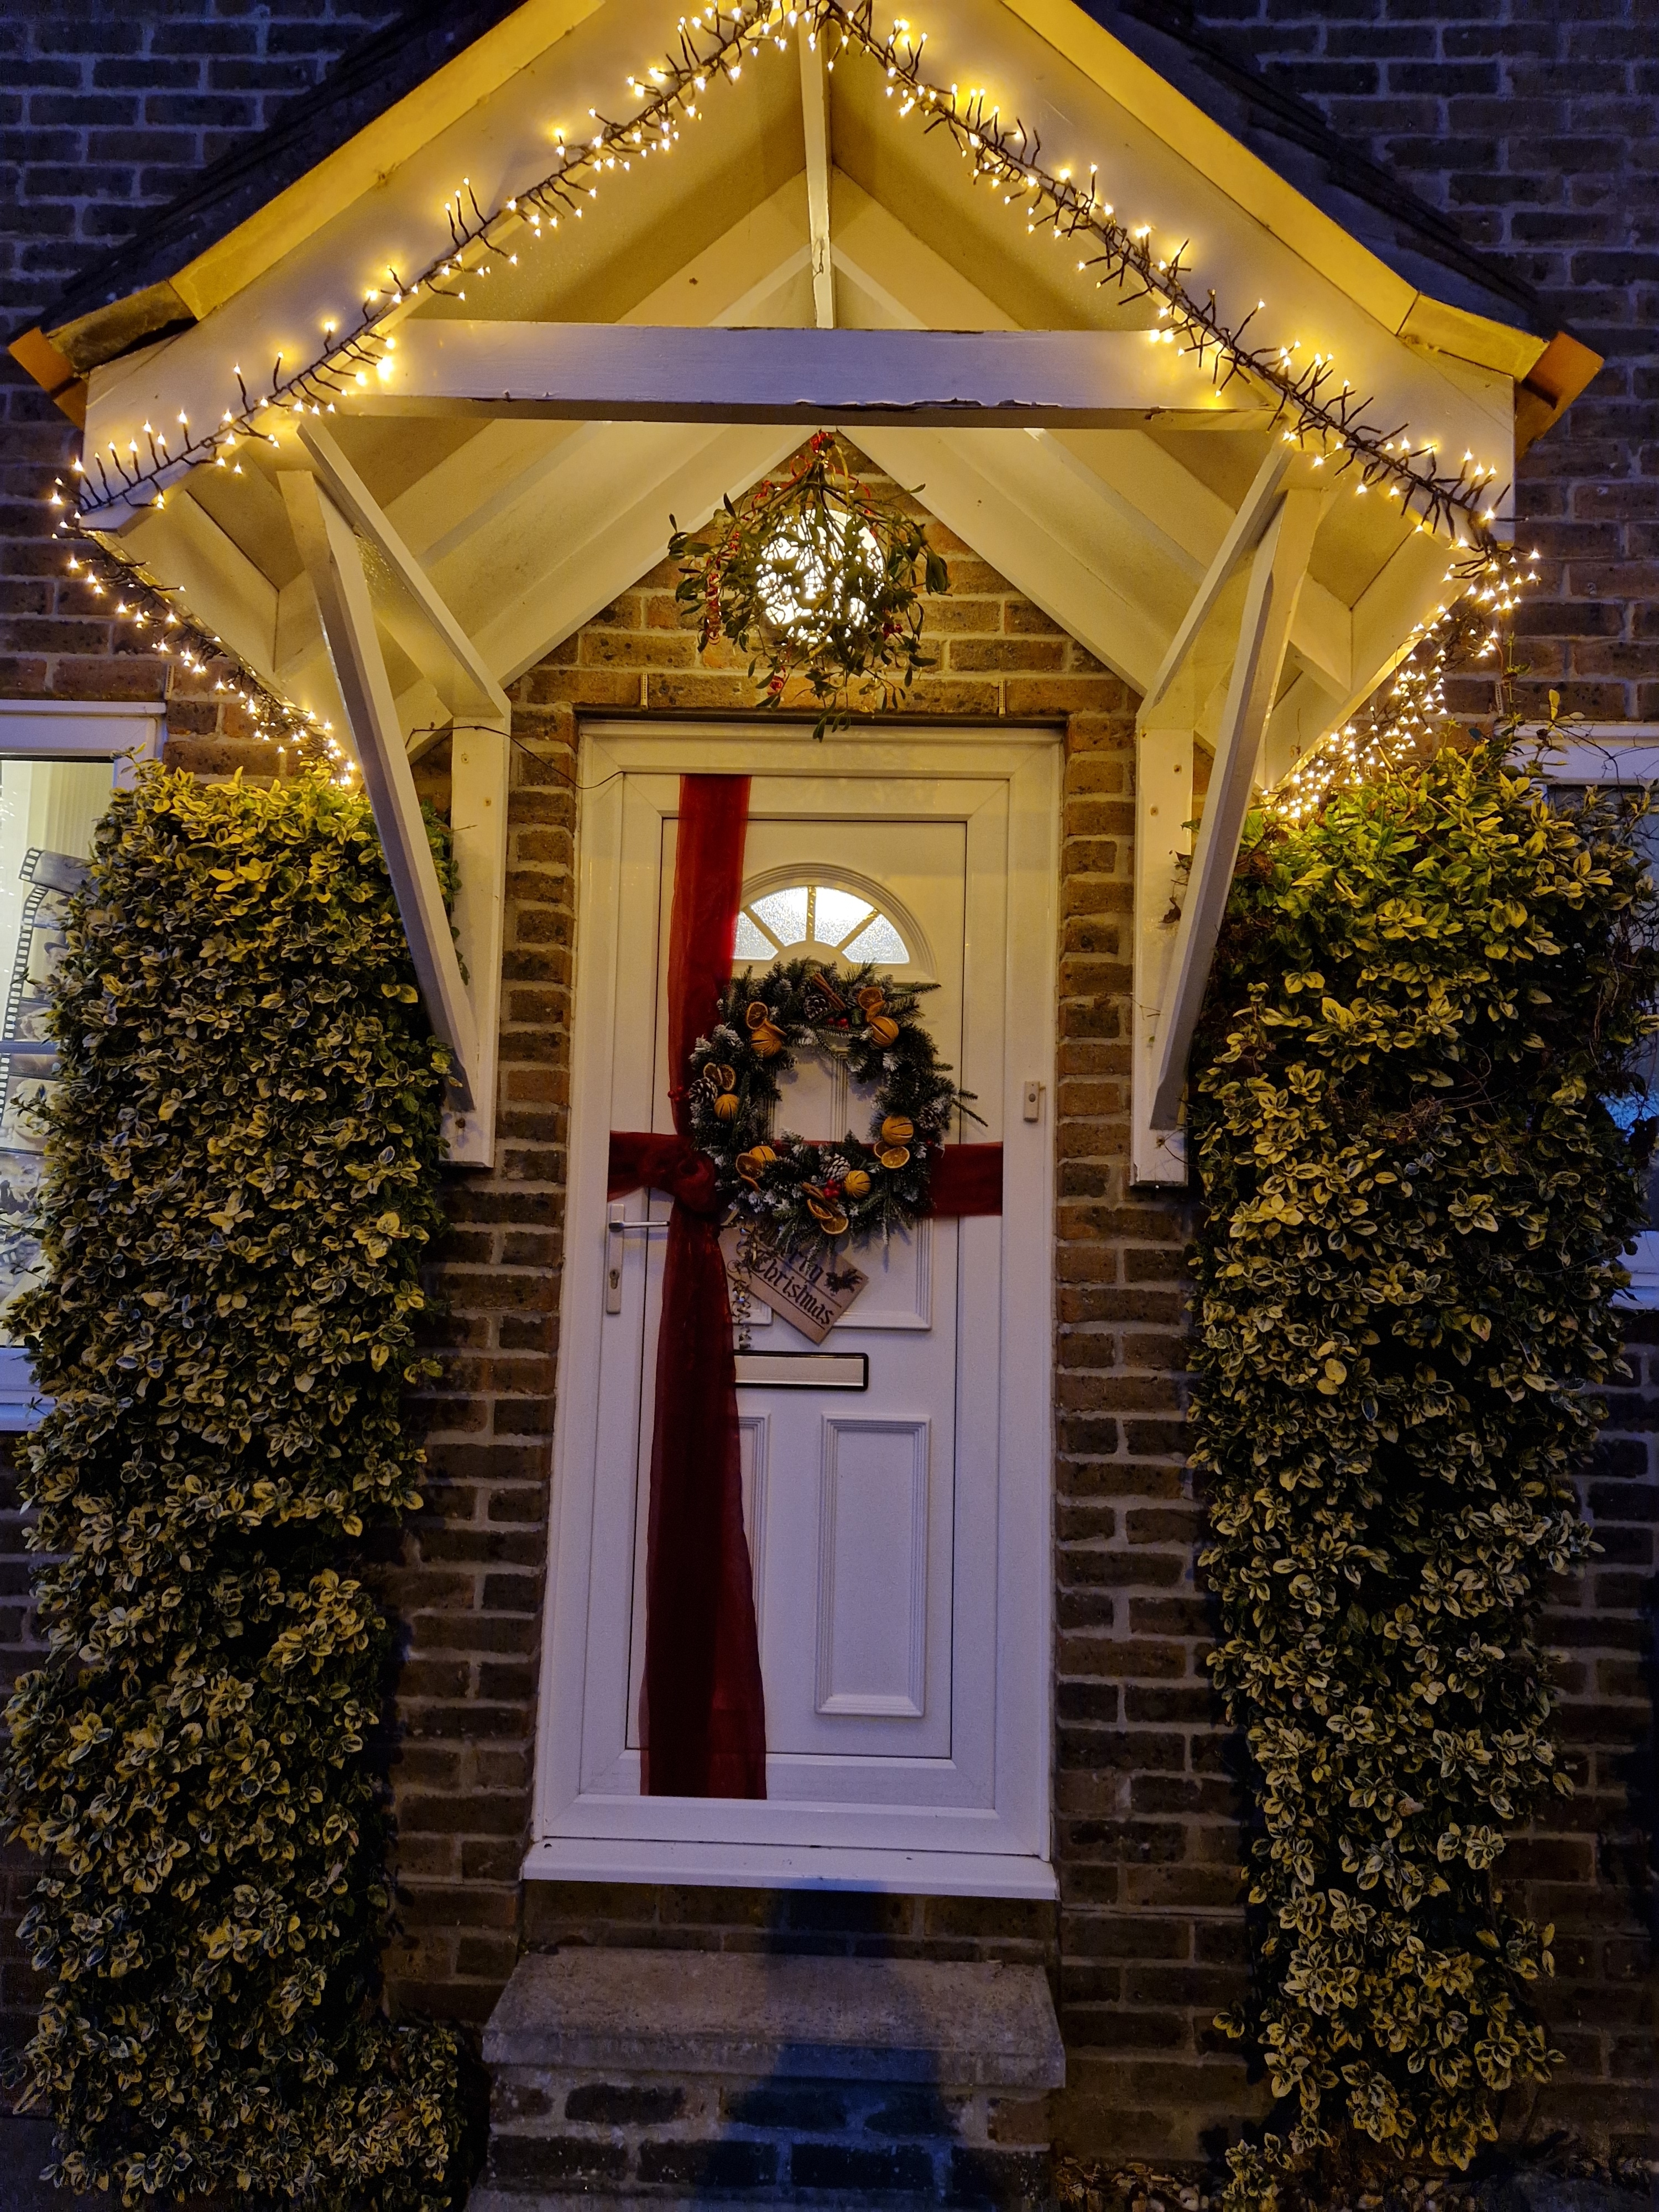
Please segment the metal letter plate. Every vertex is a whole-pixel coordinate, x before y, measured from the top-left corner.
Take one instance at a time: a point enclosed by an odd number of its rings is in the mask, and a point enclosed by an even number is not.
[[[738,1352],[734,1356],[738,1387],[808,1389],[828,1389],[861,1392],[868,1389],[868,1357],[865,1354],[814,1352]]]

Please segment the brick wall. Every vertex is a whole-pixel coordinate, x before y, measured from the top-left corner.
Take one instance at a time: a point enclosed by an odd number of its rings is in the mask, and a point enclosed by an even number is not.
[[[397,1774],[406,1929],[388,1965],[398,1997],[474,2020],[488,2009],[520,1941],[826,1947],[1041,1958],[1054,1969],[1072,2060],[1061,2133],[1085,2151],[1193,2153],[1203,2131],[1260,2098],[1207,2023],[1237,1990],[1242,1954],[1229,1747],[1216,1731],[1201,1664],[1206,1620],[1192,1570],[1197,1512],[1180,1461],[1182,1211],[1126,1191],[1131,698],[988,569],[957,548],[954,599],[939,611],[945,667],[918,697],[928,712],[1068,717],[1060,1103],[1057,1802],[1061,1907],[915,1899],[830,1900],[753,1893],[516,1885],[526,1822],[559,1295],[577,711],[642,705],[738,708],[749,695],[736,665],[697,666],[660,575],[646,579],[517,687],[501,1152],[491,1176],[453,1177],[443,1383],[433,1397],[429,1504],[389,1577],[410,1634]],[[1522,521],[1547,558],[1548,586],[1530,613],[1535,676],[1598,718],[1659,718],[1657,447],[1641,414],[1659,395],[1652,332],[1659,258],[1634,204],[1658,159],[1654,64],[1641,52],[1633,0],[1579,0],[1571,21],[1529,20],[1522,0],[1480,11],[1350,0],[1313,12],[1296,0],[1243,0],[1224,21],[1372,151],[1525,266],[1610,368],[1524,467]],[[1642,1889],[1654,1783],[1647,1739],[1659,1327],[1632,1330],[1638,1380],[1618,1401],[1588,1497],[1604,1552],[1553,1613],[1580,1796],[1511,1854],[1534,1911],[1558,1922],[1560,1978],[1545,1998],[1569,2066],[1534,2118],[1636,2136],[1651,2096],[1653,2020]],[[77,262],[130,228],[189,170],[318,73],[340,43],[390,13],[327,0],[282,0],[258,11],[179,0],[124,16],[112,7],[0,25],[9,194],[0,288],[15,328]],[[155,694],[155,659],[127,653],[89,600],[64,585],[36,501],[72,447],[67,423],[5,362],[0,511],[0,690],[81,696]],[[15,1501],[0,1496],[0,1658],[15,1667],[31,1649]],[[249,758],[204,699],[173,702],[174,758],[214,774]],[[10,1936],[0,1940],[0,2008],[24,2025],[33,1995]]]
[[[1517,485],[1520,541],[1543,552],[1543,582],[1525,617],[1534,702],[1553,684],[1569,709],[1598,720],[1659,720],[1659,41],[1647,0],[1198,0],[1193,13],[1317,108],[1354,149],[1394,171],[1422,198],[1455,216],[1470,243],[1505,258],[1607,366],[1563,420],[1523,460]]]
[[[315,84],[338,54],[398,11],[380,0],[146,0],[143,7],[119,8],[110,0],[70,0],[70,5],[30,5],[0,14],[0,342],[28,328],[73,274],[137,230],[146,210],[163,204],[191,183],[203,167],[266,128],[284,102]],[[78,449],[78,431],[13,362],[0,351],[0,695],[94,698],[161,696],[168,670],[86,587],[66,578],[62,552],[50,544],[46,495]],[[177,726],[203,732],[216,726],[210,706],[182,688]]]
[[[643,707],[741,712],[755,703],[743,657],[725,644],[701,661],[672,601],[675,572],[665,565],[615,602],[516,686],[501,1152],[491,1175],[452,1177],[453,1240],[439,1279],[453,1316],[440,1341],[446,1374],[428,1407],[434,1483],[395,1586],[412,1638],[400,1705],[407,1732],[398,1784],[407,1937],[391,1963],[399,1996],[477,2016],[487,2011],[511,1964],[520,1923],[516,1867],[527,1832],[534,1644],[539,1628],[562,1233],[571,960],[574,747],[579,712]],[[1069,716],[1069,775],[1079,782],[1077,860],[1100,885],[1069,988],[1085,991],[1127,909],[1130,847],[1100,834],[1121,830],[1133,704],[1124,687],[961,544],[937,532],[951,570],[952,595],[932,613],[928,641],[941,666],[915,687],[915,707],[942,716]],[[522,1904],[526,1941],[921,1950],[937,1955],[1059,1959],[1053,1910],[969,1900],[806,1899],[757,1892],[534,1884]],[[1105,1018],[1078,996],[1072,1018],[1086,1029]]]

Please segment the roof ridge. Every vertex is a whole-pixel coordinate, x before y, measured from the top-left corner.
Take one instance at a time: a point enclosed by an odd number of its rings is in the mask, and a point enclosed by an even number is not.
[[[134,234],[88,262],[31,321],[47,331],[96,313],[149,284],[161,283],[270,201],[521,5],[523,0],[413,0],[385,24],[343,52],[313,88],[290,95],[270,124],[247,137],[201,170],[182,192],[155,208],[138,210]],[[134,242],[142,236],[145,272],[134,283]]]
[[[171,287],[173,276],[514,11],[523,0],[416,0],[343,52],[310,92],[293,94],[271,124],[210,163],[175,199],[143,212],[136,233],[88,263],[31,323],[50,332],[149,290],[156,295],[123,335],[126,347],[155,339],[188,314]],[[1198,20],[1188,0],[1079,0],[1085,12],[1317,205],[1309,176],[1287,172],[1283,150],[1293,147],[1318,167],[1327,191],[1368,208],[1393,228],[1390,238],[1362,237],[1361,242],[1419,289],[1444,294],[1444,276],[1458,278],[1452,303],[1508,321],[1519,312],[1530,328],[1547,336],[1558,324],[1534,289],[1503,259],[1469,245],[1454,218],[1420,198],[1397,174],[1346,143],[1305,97],[1273,79],[1253,54]],[[1271,138],[1279,157],[1252,142]]]

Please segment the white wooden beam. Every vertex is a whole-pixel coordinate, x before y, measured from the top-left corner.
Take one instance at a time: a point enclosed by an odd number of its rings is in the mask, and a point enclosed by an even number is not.
[[[917,487],[927,509],[1106,665],[1139,689],[1154,667],[1180,598],[1164,613],[1152,593],[1164,575],[1161,564],[1137,554],[1133,533],[1104,507],[1085,517],[1068,513],[1078,503],[1076,489],[1024,437],[991,432],[964,433],[909,428],[877,430],[859,438],[864,450],[899,483]]]
[[[1279,505],[1279,489],[1290,468],[1294,449],[1279,441],[1269,450],[1182,620],[1142,700],[1141,716],[1151,718],[1193,647],[1239,562],[1255,551]]]
[[[478,1040],[477,1062],[472,1076],[472,1113],[449,1130],[451,1157],[473,1165],[492,1164],[497,1084],[510,771],[511,704],[476,647],[331,434],[318,424],[306,424],[300,434],[331,499],[380,554],[401,592],[401,601],[387,611],[389,623],[452,717],[450,820],[456,878],[452,919]]]
[[[360,549],[349,526],[313,475],[283,471],[279,483],[300,553],[315,588],[319,608],[428,1019],[454,1056],[453,1084],[461,1098],[464,1122],[474,1121],[480,1092],[478,1034],[460,968],[382,657]]]
[[[1079,518],[1085,507],[1109,507],[1135,533],[1130,564],[1138,577],[1148,558],[1198,582],[1235,520],[1233,507],[1212,486],[1139,428],[1085,430],[1032,428],[1024,434],[1040,455],[1046,479],[1041,510],[1056,538],[1083,548],[1103,534],[1097,525],[1079,535],[1066,518]],[[832,252],[844,302],[850,295],[866,327],[993,330],[1017,327],[997,304],[842,173],[836,173],[838,226]],[[1310,575],[1300,599],[1291,645],[1299,659],[1340,699],[1350,689],[1351,617],[1346,605]],[[1072,477],[1076,489],[1057,510],[1054,496],[1062,473]],[[1119,559],[1109,572],[1121,579],[1126,568]]]
[[[466,972],[465,987],[474,1020],[477,1040],[471,1112],[449,1115],[447,1128],[451,1158],[459,1164],[489,1168],[494,1164],[504,943],[511,746],[507,728],[481,721],[457,722],[452,732],[450,823],[456,878],[453,919],[455,940]]]
[[[831,254],[830,125],[825,52],[808,17],[803,16],[798,27],[814,307],[817,328],[832,329],[836,325],[835,279]]]
[[[1192,849],[1194,741],[1191,730],[1139,728],[1136,734],[1133,977],[1131,1126],[1131,1174],[1135,1184],[1183,1186],[1188,1177],[1185,1133],[1178,1128],[1153,1128],[1150,1110],[1154,1048],[1184,888],[1182,863]]]
[[[510,703],[474,646],[335,441],[319,424],[306,423],[299,434],[331,498],[356,531],[375,545],[401,589],[415,619],[390,623],[406,653],[430,681],[452,714],[478,714],[507,726],[511,718]]]
[[[821,423],[1133,426],[1158,416],[1187,427],[1240,428],[1260,420],[1261,405],[1238,386],[1224,396],[1189,355],[1143,331],[883,331],[478,321],[443,317],[406,321],[373,388],[341,399],[348,411],[622,421]]]
[[[456,877],[452,921],[478,1043],[475,1065],[469,1072],[471,1109],[446,1116],[451,1158],[467,1164],[489,1165],[493,1158],[504,921],[511,706],[474,646],[331,436],[309,424],[301,434],[329,500],[377,550],[399,589],[395,606],[381,611],[452,718],[450,818]],[[321,611],[310,567],[291,588],[306,592]],[[324,641],[331,662],[334,653],[325,627]]]
[[[1231,884],[1263,733],[1277,692],[1295,607],[1324,502],[1322,493],[1294,489],[1283,492],[1254,555],[1225,709],[1163,997],[1153,1051],[1147,1120],[1152,1131],[1177,1127],[1188,1054]]]

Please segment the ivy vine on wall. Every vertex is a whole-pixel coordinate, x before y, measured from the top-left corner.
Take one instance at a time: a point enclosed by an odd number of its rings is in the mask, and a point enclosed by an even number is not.
[[[1539,1618],[1549,1577],[1577,1565],[1590,1545],[1574,1492],[1602,1413],[1591,1393],[1620,1366],[1620,1253],[1640,1220],[1638,1152],[1606,1102],[1632,1096],[1659,979],[1653,892],[1632,837],[1632,809],[1595,799],[1558,807],[1486,744],[1334,795],[1300,829],[1257,823],[1235,887],[1192,1085],[1192,1139],[1201,1176],[1194,1462],[1212,1501],[1206,1570],[1222,1622],[1212,1666],[1250,1759],[1252,1999],[1223,2025],[1257,2044],[1284,2118],[1232,2157],[1231,2208],[1328,2201],[1332,2186],[1401,2160],[1463,2167],[1494,2134],[1504,2091],[1547,2076],[1553,2056],[1528,2001],[1552,1941],[1504,1896],[1506,1835],[1549,1792],[1565,1791]]]
[[[55,988],[61,1084],[52,1110],[41,1226],[46,1277],[12,1309],[52,1407],[32,1441],[25,1482],[45,1565],[37,1589],[50,1658],[13,1697],[4,1816],[42,1863],[23,1936],[49,1987],[26,2066],[57,2124],[60,2179],[133,2202],[214,2192],[354,2207],[440,2207],[459,2130],[456,2042],[448,2029],[391,2022],[378,2001],[377,1957],[388,1924],[387,1815],[370,1747],[385,1692],[389,1631],[362,1575],[364,1538],[418,1506],[421,1454],[404,1430],[398,1394],[430,1370],[417,1348],[418,1265],[435,1231],[444,1054],[427,1029],[368,803],[317,776],[271,790],[149,770],[104,819]]]

